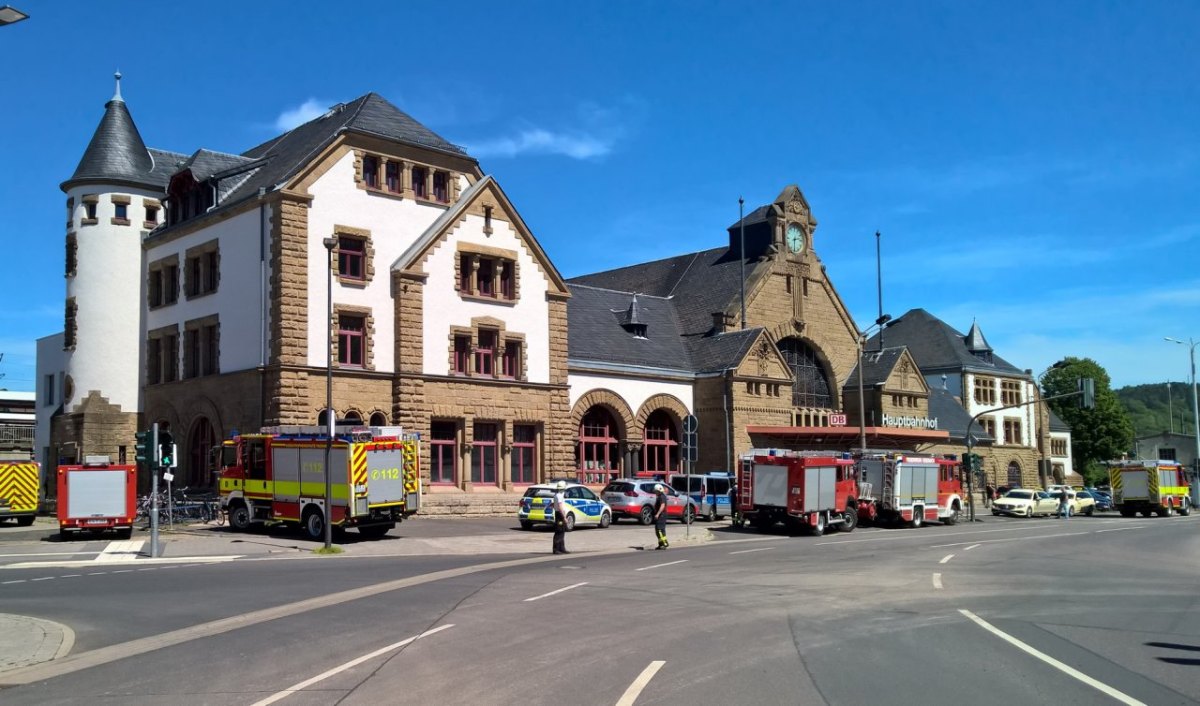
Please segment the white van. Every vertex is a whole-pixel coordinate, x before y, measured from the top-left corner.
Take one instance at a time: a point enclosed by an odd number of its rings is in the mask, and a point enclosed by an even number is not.
[[[729,490],[734,481],[733,474],[725,472],[712,472],[704,474],[674,474],[670,476],[670,485],[679,493],[689,495],[697,507],[698,517],[712,521],[731,515]]]

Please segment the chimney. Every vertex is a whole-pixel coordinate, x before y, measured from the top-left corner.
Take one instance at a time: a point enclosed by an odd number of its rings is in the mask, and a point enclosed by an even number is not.
[[[726,330],[726,314],[723,312],[712,312],[712,325],[713,333],[724,333]]]

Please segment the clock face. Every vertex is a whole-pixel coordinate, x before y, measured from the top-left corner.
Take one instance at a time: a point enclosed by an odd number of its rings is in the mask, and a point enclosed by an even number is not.
[[[788,226],[786,233],[786,244],[791,253],[798,253],[804,250],[805,244],[805,236],[801,228],[797,224],[792,224]]]

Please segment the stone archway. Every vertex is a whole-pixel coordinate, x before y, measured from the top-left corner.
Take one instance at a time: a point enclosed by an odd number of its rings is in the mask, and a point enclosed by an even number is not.
[[[1007,468],[1006,484],[1010,487],[1018,487],[1023,485],[1022,474],[1022,469],[1019,461],[1013,459],[1008,463]]]
[[[689,413],[685,405],[677,398],[669,394],[661,393],[648,398],[640,407],[635,420],[635,429],[642,430],[650,414],[659,409],[663,409],[670,413],[676,423],[681,424],[683,420]]]
[[[609,389],[596,389],[588,392],[579,398],[572,410],[572,427],[577,430],[585,414],[594,406],[602,406],[608,409],[614,416],[620,425],[619,436],[628,439],[632,433],[639,428],[625,400],[619,395]]]
[[[629,436],[635,432],[640,434],[626,401],[611,390],[599,389],[590,391],[578,400],[572,412],[574,427],[575,466],[580,482],[596,484],[607,483],[609,479],[630,470],[631,455],[641,448],[639,443],[630,443]]]
[[[838,409],[839,399],[836,378],[829,360],[822,350],[811,340],[798,335],[793,335],[776,341],[776,345],[793,375],[792,394],[792,405],[799,408]]]

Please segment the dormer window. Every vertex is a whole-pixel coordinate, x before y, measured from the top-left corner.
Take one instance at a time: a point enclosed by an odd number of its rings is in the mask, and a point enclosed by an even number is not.
[[[215,205],[213,188],[210,184],[196,181],[190,171],[184,171],[173,178],[169,188],[167,203],[167,225],[174,225],[202,215]]]

